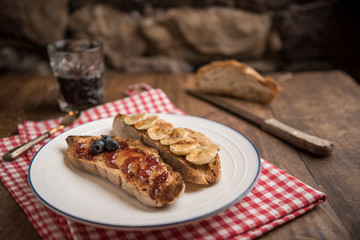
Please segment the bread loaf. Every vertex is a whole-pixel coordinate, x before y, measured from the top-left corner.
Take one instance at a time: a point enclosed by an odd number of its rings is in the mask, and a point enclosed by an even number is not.
[[[197,90],[205,93],[226,95],[246,100],[254,101],[262,103],[269,103],[276,99],[280,93],[280,87],[276,81],[270,77],[264,77],[262,76],[252,68],[235,60],[228,60],[224,61],[216,61],[202,67],[196,72],[195,79],[195,85]]]

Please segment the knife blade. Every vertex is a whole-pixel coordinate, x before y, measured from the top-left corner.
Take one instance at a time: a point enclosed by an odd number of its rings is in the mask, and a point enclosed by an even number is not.
[[[297,147],[317,155],[322,155],[324,156],[329,155],[333,152],[334,148],[334,143],[328,140],[314,136],[299,130],[279,121],[279,120],[273,118],[265,119],[258,116],[248,111],[246,111],[219,99],[214,99],[214,97],[209,95],[191,90],[188,90],[187,93],[198,98],[218,107],[246,120],[256,125],[261,128],[266,132],[271,134]]]

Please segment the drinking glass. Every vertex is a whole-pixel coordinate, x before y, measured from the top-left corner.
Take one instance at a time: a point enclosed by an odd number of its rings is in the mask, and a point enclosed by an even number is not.
[[[58,100],[59,106],[62,111],[79,110],[83,110],[97,105],[103,103],[104,93],[104,68],[102,48],[101,43],[87,39],[75,40],[67,39],[69,40],[60,40],[53,43],[49,44],[47,48],[50,60],[50,65],[57,82],[57,84],[59,95]]]

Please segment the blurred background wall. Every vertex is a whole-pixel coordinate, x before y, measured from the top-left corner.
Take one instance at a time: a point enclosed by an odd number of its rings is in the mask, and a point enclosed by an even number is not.
[[[45,75],[50,74],[46,46],[49,43],[62,38],[90,38],[103,42],[107,69],[129,73],[174,73],[193,72],[200,66],[214,60],[235,59],[246,63],[263,73],[277,71],[291,71],[340,69],[347,72],[360,82],[360,71],[358,65],[360,58],[360,15],[355,1],[335,0],[181,0],[137,0],[129,1],[105,0],[101,1],[89,0],[0,0],[0,73],[23,72]]]

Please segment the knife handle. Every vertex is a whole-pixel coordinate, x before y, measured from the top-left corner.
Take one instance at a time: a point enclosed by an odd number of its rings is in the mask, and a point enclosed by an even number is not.
[[[51,135],[50,132],[45,132],[39,136],[9,151],[5,154],[3,155],[2,159],[5,161],[10,162],[14,160],[20,155],[36,144],[42,141],[47,138]]]
[[[334,144],[328,140],[319,138],[306,133],[289,126],[275,119],[266,119],[261,126],[263,130],[272,134],[298,147],[306,150],[317,155],[330,155],[334,148]]]

